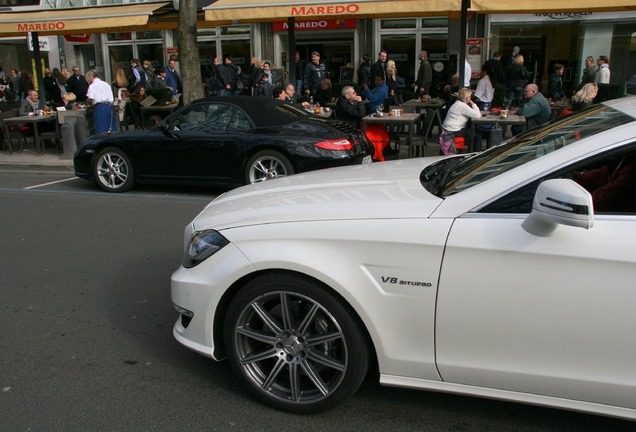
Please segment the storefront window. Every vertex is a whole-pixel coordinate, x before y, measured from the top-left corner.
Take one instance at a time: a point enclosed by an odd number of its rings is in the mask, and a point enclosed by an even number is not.
[[[245,25],[243,26],[242,26],[221,27],[221,35],[249,35],[250,33],[250,27],[249,25]]]
[[[444,17],[426,17],[428,18],[423,18],[421,21],[421,28],[442,27],[448,27],[449,23],[449,22],[448,18]]]
[[[414,19],[387,19],[385,20],[381,20],[381,29],[389,29],[410,28],[415,28],[418,22]]]
[[[136,39],[138,40],[157,39],[161,39],[162,35],[161,31],[145,31],[141,32],[136,32]]]
[[[414,49],[416,40],[414,35],[384,35],[381,39],[381,47],[387,51],[389,60],[395,61],[399,76],[404,78],[407,87],[415,81],[415,70],[417,58],[417,54]]]
[[[116,76],[116,71],[121,68],[124,69],[125,73],[129,76],[130,68],[130,61],[133,57],[132,45],[121,45],[119,46],[111,46],[109,49],[109,64],[111,72],[111,76],[114,77]]]
[[[120,32],[116,33],[107,33],[106,35],[107,41],[115,41],[132,40],[132,33],[130,32]]]

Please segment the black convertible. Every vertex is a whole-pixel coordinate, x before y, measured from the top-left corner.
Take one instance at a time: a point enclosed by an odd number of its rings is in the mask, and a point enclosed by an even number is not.
[[[74,155],[75,174],[81,178],[94,181],[107,192],[124,192],[136,183],[209,184],[232,187],[323,168],[371,162],[374,148],[362,132],[346,123],[307,113],[303,110],[280,101],[262,97],[237,96],[200,99],[184,107],[150,129],[102,134],[89,137]]]

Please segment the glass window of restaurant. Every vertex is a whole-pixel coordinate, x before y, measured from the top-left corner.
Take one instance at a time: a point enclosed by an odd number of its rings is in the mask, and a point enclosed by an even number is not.
[[[237,25],[233,26],[213,27],[198,28],[197,44],[199,48],[202,80],[204,80],[212,75],[214,60],[215,57],[220,57],[223,62],[224,55],[230,55],[232,58],[232,63],[240,67],[242,73],[247,73],[250,65],[251,53],[251,43],[250,36],[252,32],[251,25]]]
[[[377,61],[378,52],[382,49],[387,51],[389,59],[395,61],[399,76],[404,78],[406,87],[410,88],[416,77],[419,66],[418,54],[420,50],[426,50],[429,55],[442,54],[446,55],[448,51],[448,16],[436,17],[385,19],[375,20],[375,25],[377,38],[376,43],[378,48],[372,57],[372,62]]]
[[[105,76],[108,82],[112,81],[118,68],[123,68],[128,76],[132,75],[130,67],[130,59],[137,58],[142,62],[147,59],[151,61],[153,67],[157,69],[165,65],[164,50],[164,40],[162,31],[140,31],[136,32],[129,32],[107,33],[105,40],[108,56],[108,63],[105,67]]]

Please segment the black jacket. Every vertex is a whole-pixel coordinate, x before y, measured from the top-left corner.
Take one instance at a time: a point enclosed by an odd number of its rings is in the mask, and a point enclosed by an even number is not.
[[[343,97],[339,97],[337,101],[336,114],[336,118],[343,121],[347,122],[358,128],[361,120],[366,114],[366,108],[364,102],[359,102],[355,101],[351,102]]]
[[[305,68],[304,81],[304,90],[309,89],[312,95],[320,86],[320,82],[326,77],[325,65],[321,63],[317,65],[311,61]]]

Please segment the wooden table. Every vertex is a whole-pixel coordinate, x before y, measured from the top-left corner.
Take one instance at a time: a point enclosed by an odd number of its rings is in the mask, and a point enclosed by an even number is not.
[[[156,112],[161,114],[162,118],[170,114],[178,107],[178,103],[171,103],[166,105],[162,104],[154,104],[147,107],[142,105],[140,109],[141,115],[141,127],[145,129],[145,114],[149,112]]]
[[[412,157],[415,153],[413,142],[414,133],[416,126],[420,119],[421,115],[418,113],[403,113],[399,116],[390,116],[385,113],[383,117],[378,117],[375,113],[364,117],[362,121],[363,132],[366,133],[366,126],[369,124],[383,124],[389,127],[390,129],[399,126],[408,126],[408,133],[407,138],[409,145],[409,157]],[[424,139],[424,151],[427,155],[426,141]]]
[[[11,117],[4,119],[4,122],[7,126],[7,133],[10,133],[10,125],[16,125],[15,129],[19,132],[19,128],[25,124],[29,124],[33,125],[35,146],[36,146],[37,155],[44,154],[44,145],[41,141],[39,129],[39,124],[45,122],[54,122],[55,126],[55,130],[58,138],[60,135],[59,126],[56,113],[55,112],[45,115],[39,115]],[[12,151],[11,136],[7,135],[9,146],[9,151]]]
[[[471,133],[469,139],[469,150],[473,148],[473,137],[475,130],[476,125],[491,125],[498,124],[503,126],[514,125],[520,125],[525,131],[526,124],[526,120],[525,116],[515,115],[508,115],[506,119],[502,119],[496,114],[483,114],[481,118],[471,120]]]
[[[425,123],[421,129],[424,133],[424,139],[426,140],[433,126],[434,121],[437,120],[438,129],[441,133],[443,123],[440,112],[441,109],[445,106],[446,102],[442,101],[431,100],[427,102],[423,102],[419,99],[412,99],[403,103],[404,106],[414,106],[420,113],[422,109],[426,109],[426,117],[424,121]]]

